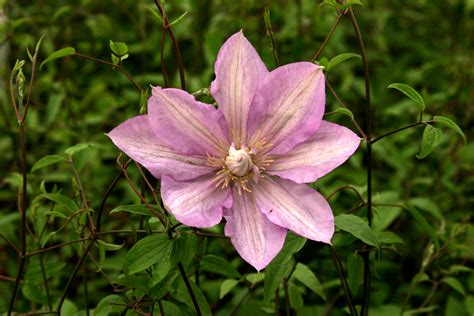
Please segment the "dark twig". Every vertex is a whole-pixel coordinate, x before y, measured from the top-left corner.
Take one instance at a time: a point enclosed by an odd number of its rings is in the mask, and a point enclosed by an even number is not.
[[[386,137],[394,134],[407,129],[421,125],[427,125],[427,124],[432,122],[431,120],[429,121],[423,122],[421,121],[396,129],[387,133],[377,137],[371,140],[372,145],[373,144],[378,141]]]
[[[184,90],[186,90],[186,84],[185,77],[184,66],[181,54],[178,43],[174,35],[174,33],[172,29],[172,26],[170,26],[163,7],[159,0],[155,0],[155,3],[162,16],[163,23],[163,27],[167,29],[171,40],[172,42],[178,64],[181,87]]]
[[[356,309],[354,305],[350,289],[347,282],[346,275],[343,268],[341,261],[336,252],[332,247],[331,245],[328,245],[328,248],[333,261],[335,266],[338,271],[339,276],[343,290],[351,315],[352,316],[357,316],[358,314]]]
[[[367,151],[367,219],[370,226],[372,222],[372,141],[372,114],[370,88],[370,78],[367,57],[365,46],[357,21],[352,8],[349,8],[349,13],[356,37],[360,48],[362,60],[365,85],[366,105],[366,121],[367,127],[366,131],[367,139],[366,145]],[[361,316],[367,316],[369,307],[371,282],[369,253],[363,253],[362,257],[364,261],[363,300],[361,310]]]
[[[345,12],[341,14],[340,14],[332,27],[330,31],[326,37],[323,43],[318,50],[312,60],[313,63],[319,58],[323,50],[326,46],[331,38],[338,25],[342,18],[345,14]]]
[[[190,295],[193,305],[195,309],[196,315],[200,316],[201,315],[201,311],[198,303],[191,285],[187,275],[181,262],[178,263],[178,268],[181,275],[184,281],[186,287]]]

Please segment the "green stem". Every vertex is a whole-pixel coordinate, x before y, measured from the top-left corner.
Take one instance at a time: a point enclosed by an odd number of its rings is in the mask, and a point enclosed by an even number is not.
[[[404,130],[421,125],[425,125],[433,121],[428,121],[424,122],[420,121],[415,123],[414,123],[394,130],[382,135],[375,138],[370,141],[373,144],[378,141],[386,137],[397,133]]]

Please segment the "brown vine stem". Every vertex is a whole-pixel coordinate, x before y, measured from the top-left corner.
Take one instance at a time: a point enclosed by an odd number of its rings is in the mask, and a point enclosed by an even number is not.
[[[167,28],[170,38],[172,42],[176,57],[178,65],[181,87],[184,90],[186,90],[186,86],[184,66],[181,54],[178,43],[174,35],[172,28],[173,27],[168,24],[169,23],[167,18],[165,14],[164,8],[160,2],[159,0],[155,0],[155,3],[162,17],[163,23],[163,28]]]
[[[94,61],[94,62],[110,66],[115,69],[116,68],[127,77],[128,80],[134,84],[134,85],[140,92],[141,94],[145,93],[143,89],[133,77],[120,65],[113,64],[113,63],[98,59],[87,55],[81,54],[76,52],[72,55],[79,57],[83,59]]]
[[[367,56],[364,42],[354,13],[351,7],[349,9],[349,14],[360,49],[362,60],[365,85],[366,105],[366,117],[367,131],[366,129],[367,140],[366,145],[367,151],[367,217],[369,225],[370,226],[372,222],[372,141],[372,114],[370,88],[370,80]],[[361,316],[367,316],[369,307],[370,299],[371,277],[369,252],[364,252],[362,256],[364,263],[363,297],[361,309]]]
[[[330,31],[326,37],[323,43],[320,47],[311,61],[314,63],[320,56],[323,50],[327,45],[337,27],[340,22],[342,18],[345,14],[345,12],[339,14],[337,19],[333,25]]]

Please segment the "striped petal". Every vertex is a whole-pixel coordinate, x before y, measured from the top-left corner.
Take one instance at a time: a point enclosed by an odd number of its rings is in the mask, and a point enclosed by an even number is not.
[[[312,63],[306,62],[298,62],[279,67],[268,74],[259,86],[252,103],[248,123],[250,134],[258,138],[264,137],[266,141],[274,146],[270,153],[279,154],[287,152],[295,146],[312,136],[319,126],[324,113],[325,99],[324,76],[320,67]]]
[[[154,87],[152,96],[149,100],[148,105],[148,112],[151,125],[158,137],[170,147],[186,154],[211,155],[219,155],[219,149],[223,147],[228,148],[226,126],[224,116],[217,110],[210,105],[196,101],[193,96],[183,90],[175,89],[162,89],[158,87]]]
[[[216,77],[211,86],[211,93],[218,103],[220,109],[226,118],[232,142],[240,145],[244,140],[249,110],[252,99],[259,84],[268,71],[255,49],[240,31],[229,38],[220,49],[215,65],[215,71]]]
[[[210,174],[188,181],[176,181],[169,177],[163,176],[161,183],[161,193],[164,205],[175,217],[180,222],[188,226],[204,228],[213,226],[217,224],[221,221],[223,213],[223,208],[230,208],[232,205],[232,197],[230,189],[222,189],[216,186],[213,181],[214,175]]]
[[[291,180],[298,183],[307,183],[312,182],[328,173],[345,162],[356,150],[360,144],[360,137],[347,128],[327,121],[322,121],[321,125],[313,136],[306,141],[299,144],[289,152],[275,157],[272,163],[267,169],[267,173]]]
[[[262,213],[256,204],[255,198],[252,192],[245,192],[238,194],[237,189],[233,189],[233,205],[229,215],[225,217],[227,221],[225,228],[225,234],[230,237],[232,243],[241,257],[259,271],[266,267],[279,252],[283,246],[287,231],[286,229],[272,223]]]
[[[258,207],[267,217],[270,221],[279,226],[284,227],[304,237],[321,242],[330,243],[334,232],[334,218],[330,207],[324,197],[316,191],[303,184],[297,184],[291,181],[277,178],[273,179],[267,177],[259,180],[258,184],[253,187]]]
[[[207,165],[207,156],[191,156],[180,153],[161,142],[154,133],[147,115],[143,115],[129,119],[115,128],[107,135],[117,147],[128,155],[128,156],[142,165],[155,177],[160,178],[164,175],[168,175],[178,180],[185,180],[194,178],[212,172],[213,169]]]

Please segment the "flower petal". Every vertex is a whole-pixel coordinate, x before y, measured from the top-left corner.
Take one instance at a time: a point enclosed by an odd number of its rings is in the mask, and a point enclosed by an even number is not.
[[[240,195],[234,187],[233,192],[233,204],[231,212],[225,216],[227,222],[225,228],[225,234],[231,237],[231,241],[234,246],[241,257],[259,271],[269,264],[274,257],[276,256],[283,246],[287,231],[286,229],[276,225],[269,221],[261,212],[256,204],[254,193],[245,191]]]
[[[298,183],[307,183],[312,182],[328,173],[345,162],[356,150],[360,144],[360,137],[347,128],[327,121],[322,121],[320,126],[314,135],[304,142],[299,144],[289,152],[275,157],[273,162],[267,169],[267,173],[291,180]]]
[[[288,229],[300,235],[313,240],[330,243],[332,237],[334,232],[334,219],[333,214],[329,205],[323,196],[316,191],[303,184],[297,184],[291,181],[282,179],[273,179],[266,177],[259,180],[258,184],[253,186],[254,191],[258,206],[271,222]]]
[[[260,58],[256,51],[250,43],[240,31],[229,38],[220,49],[215,65],[216,78],[211,85],[211,93],[218,103],[220,109],[223,113],[227,122],[230,134],[231,141],[238,144],[244,141],[248,114],[250,105],[258,84],[268,72],[267,68]]]
[[[172,148],[188,154],[201,154],[218,155],[219,148],[228,147],[225,120],[221,113],[210,105],[196,101],[193,96],[183,90],[175,89],[163,89],[154,86],[152,94],[153,94],[148,103],[148,111],[151,125],[157,136],[164,142]]]
[[[217,224],[221,221],[224,207],[229,209],[232,205],[232,197],[230,189],[222,189],[216,186],[213,181],[214,175],[210,174],[192,180],[179,182],[174,180],[170,177],[164,176],[161,182],[161,193],[164,205],[175,217],[180,222],[188,226],[204,228],[205,227],[211,227]]]
[[[250,134],[254,137],[264,137],[266,141],[274,146],[270,153],[279,154],[287,152],[297,144],[302,142],[312,136],[317,129],[324,113],[325,99],[324,75],[320,67],[312,63],[306,62],[298,62],[279,67],[268,74],[258,88],[251,106],[251,114],[248,121]]]
[[[207,165],[207,156],[191,156],[180,153],[170,148],[158,140],[150,125],[148,115],[142,115],[130,119],[124,122],[112,130],[107,136],[110,137],[113,143],[131,158],[139,163],[152,173],[155,177],[160,178],[164,175],[168,175],[178,180],[185,180],[194,178],[211,172],[214,169]]]

